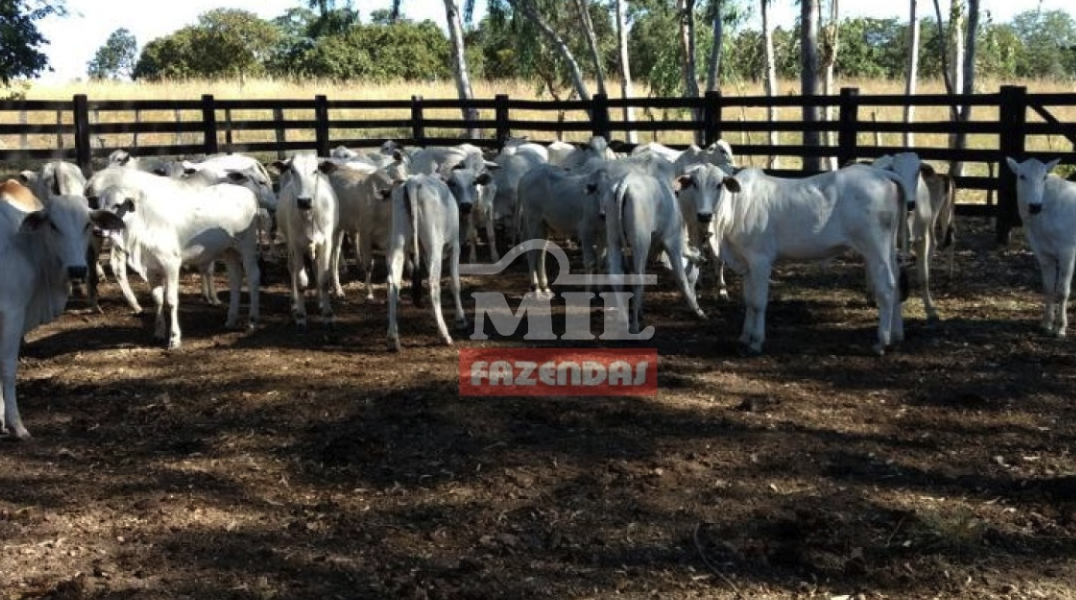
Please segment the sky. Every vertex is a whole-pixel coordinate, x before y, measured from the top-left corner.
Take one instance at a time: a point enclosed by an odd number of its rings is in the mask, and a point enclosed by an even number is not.
[[[303,0],[142,0],[66,0],[69,14],[64,17],[49,17],[39,22],[39,30],[50,43],[42,48],[55,72],[42,74],[42,81],[64,82],[85,77],[87,64],[113,31],[125,27],[135,36],[140,48],[150,41],[169,34],[185,26],[196,23],[198,16],[215,8],[236,8],[250,11],[264,19],[276,18],[290,8],[305,5]],[[1041,7],[1045,10],[1066,10],[1076,16],[1073,0],[980,0],[982,11],[991,13],[994,22],[1007,22],[1016,14]],[[909,7],[908,0],[845,0],[840,3],[841,17],[907,18]],[[418,21],[429,19],[445,27],[445,12],[442,0],[403,0],[403,11],[408,18]],[[790,28],[798,10],[797,0],[773,0],[772,16],[775,26]],[[358,0],[353,3],[358,8],[362,22],[369,22],[369,12],[389,7],[391,0]],[[933,0],[919,0],[919,11],[922,16],[934,16]],[[480,19],[483,13],[484,1],[478,0],[475,18]],[[950,3],[942,0],[943,11]],[[824,11],[829,0],[823,0]]]

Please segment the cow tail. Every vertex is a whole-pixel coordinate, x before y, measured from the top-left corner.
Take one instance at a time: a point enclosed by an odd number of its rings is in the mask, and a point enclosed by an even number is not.
[[[939,249],[947,249],[954,243],[955,231],[954,223],[955,197],[956,190],[954,179],[948,175],[943,178],[945,189],[945,198],[938,216],[938,223],[942,231],[942,239],[939,245]]]
[[[420,249],[418,222],[418,216],[419,204],[416,189],[419,185],[413,181],[409,181],[405,184],[404,193],[404,206],[411,221],[412,235],[412,259],[411,282],[411,294],[413,304],[417,306],[421,305],[421,271],[422,263]]]
[[[904,188],[897,179],[892,179],[898,190],[898,206],[897,257],[896,272],[900,303],[904,302],[909,294],[910,286],[904,264],[909,257],[910,235],[909,219],[907,212],[907,207],[910,199],[906,197]]]
[[[627,187],[622,180],[616,187],[617,214],[619,220],[621,243],[621,248],[629,248],[629,240],[625,226],[624,212],[626,191]]]

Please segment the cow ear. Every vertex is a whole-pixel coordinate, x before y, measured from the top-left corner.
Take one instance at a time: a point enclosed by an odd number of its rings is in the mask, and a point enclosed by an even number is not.
[[[39,210],[30,213],[25,217],[20,225],[19,230],[20,233],[27,233],[37,231],[49,223],[48,213],[44,210]]]
[[[238,172],[233,171],[229,171],[226,176],[228,181],[235,184],[242,184],[247,182],[248,178],[245,174]]]
[[[1008,166],[1013,173],[1019,174],[1020,170],[1020,164],[1016,162],[1012,157],[1006,157],[1006,161]]]
[[[119,230],[125,228],[125,225],[121,218],[113,212],[104,210],[95,210],[90,212],[90,220],[95,226],[102,230]]]
[[[1056,158],[1046,164],[1046,171],[1049,172],[1059,164],[1060,160],[1060,158]]]
[[[37,175],[34,171],[28,170],[24,170],[19,173],[18,178],[21,183],[26,184],[34,182],[38,179]]]
[[[731,177],[725,177],[723,180],[723,184],[728,191],[735,193],[739,193],[741,189],[740,183],[735,178]]]
[[[677,178],[676,182],[679,186],[680,191],[681,190],[689,188],[693,186],[693,180],[691,176],[686,175],[682,175]]]
[[[120,208],[127,212],[136,212],[136,206],[134,198],[128,197],[120,204]]]
[[[925,163],[920,163],[920,174],[926,177],[932,177],[937,174],[932,165]]]
[[[386,201],[391,199],[392,193],[392,188],[377,188],[375,193],[382,201]]]
[[[319,170],[323,173],[328,174],[336,170],[337,166],[334,162],[328,160],[319,162]]]

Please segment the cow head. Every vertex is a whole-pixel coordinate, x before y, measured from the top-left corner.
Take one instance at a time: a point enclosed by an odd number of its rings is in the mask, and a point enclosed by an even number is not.
[[[447,173],[443,174],[442,178],[457,201],[461,214],[468,215],[483,193],[483,188],[491,183],[492,177],[487,171],[478,172],[473,168],[462,163],[457,165]]]
[[[699,223],[706,225],[712,222],[714,214],[718,209],[725,193],[738,193],[741,189],[738,181],[713,164],[706,163],[692,166],[682,175],[677,180],[680,190],[678,195],[682,213],[686,216],[693,214]]]
[[[109,212],[98,210],[90,211],[84,198],[73,195],[59,195],[51,198],[46,209],[29,213],[20,226],[20,233],[42,237],[49,254],[70,280],[82,280],[86,278],[88,271],[86,256],[92,230],[95,226],[107,229],[116,230],[122,229],[124,225],[116,215]]]
[[[1012,157],[1006,157],[1007,165],[1016,177],[1016,185],[1017,201],[1022,213],[1025,212],[1029,216],[1037,215],[1042,211],[1045,187],[1051,170],[1059,163],[1060,159],[1055,159],[1047,163],[1043,163],[1037,159],[1031,158],[1021,163],[1016,162]]]
[[[290,185],[297,209],[306,211],[313,209],[314,201],[323,186],[327,189],[331,190],[329,182],[323,175],[330,173],[337,167],[334,162],[327,160],[322,160],[312,153],[295,154],[285,161],[276,160],[273,164],[281,174],[281,190]]]

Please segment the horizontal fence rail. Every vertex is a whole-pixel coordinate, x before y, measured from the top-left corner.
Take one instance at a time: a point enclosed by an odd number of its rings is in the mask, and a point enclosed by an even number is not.
[[[537,142],[602,135],[628,152],[635,144],[622,141],[647,136],[673,147],[685,147],[691,142],[708,145],[722,138],[731,143],[739,162],[769,166],[774,157],[795,163],[818,157],[837,165],[903,151],[916,151],[924,161],[963,163],[972,167],[956,178],[959,189],[986,192],[986,203],[958,203],[958,214],[996,217],[998,240],[1007,241],[1010,229],[1020,224],[1015,201],[1015,179],[1004,163],[1004,157],[1061,159],[1062,164],[1076,165],[1076,118],[1055,116],[1058,111],[1076,111],[1076,94],[1031,94],[1022,86],[1002,86],[998,92],[968,95],[862,95],[857,88],[843,88],[837,96],[725,96],[712,91],[699,98],[611,98],[598,94],[588,101],[515,100],[504,95],[483,99],[334,100],[320,94],[309,100],[274,99],[226,100],[204,94],[199,100],[93,100],[78,94],[69,101],[0,101],[0,161],[7,165],[55,159],[73,160],[88,174],[114,150],[124,148],[146,156],[183,156],[238,152],[281,156],[310,149],[326,157],[334,145],[371,149],[390,139],[402,144],[420,146],[468,143],[497,150],[520,132]],[[808,108],[831,113],[828,120],[816,122],[787,118],[790,110],[797,117]],[[904,122],[903,111],[910,106],[919,112],[942,111],[942,116]],[[945,144],[904,144],[905,135],[944,137]],[[956,106],[969,106],[976,117],[963,122],[949,116]],[[974,142],[961,149],[951,148],[948,139],[961,133]],[[802,144],[802,136],[817,131],[825,141],[816,147]],[[807,170],[773,167],[773,174],[790,176],[809,174]],[[772,108],[786,112],[784,121],[757,116]],[[460,116],[467,107],[480,116],[469,121]],[[1053,150],[1054,140],[1062,140],[1068,150]],[[623,118],[629,109],[636,111],[633,121]],[[877,119],[881,111],[897,118]]]

